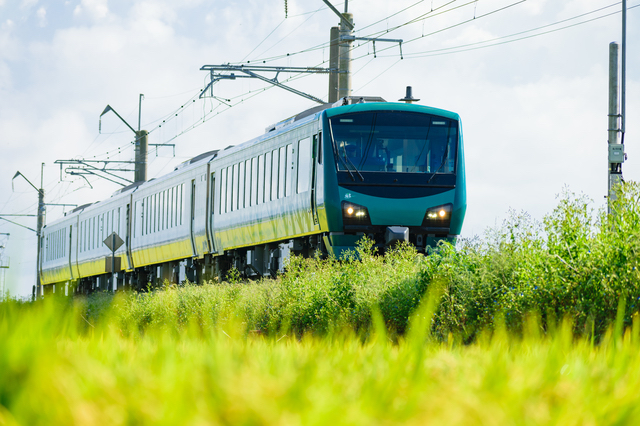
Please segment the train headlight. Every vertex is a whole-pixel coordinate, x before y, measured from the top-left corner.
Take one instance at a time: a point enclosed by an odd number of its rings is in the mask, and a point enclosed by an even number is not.
[[[431,208],[427,210],[423,222],[423,227],[436,227],[440,228],[445,227],[449,227],[450,223],[452,208],[452,203],[447,204]]]
[[[368,211],[366,207],[345,201],[342,201],[342,211],[343,221],[344,225],[370,225],[370,220]]]

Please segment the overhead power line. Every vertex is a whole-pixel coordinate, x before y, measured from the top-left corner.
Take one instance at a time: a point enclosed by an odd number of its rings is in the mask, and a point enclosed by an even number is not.
[[[501,45],[532,38],[556,32],[578,26],[621,13],[620,11],[613,12],[576,23],[545,31],[521,37],[516,37],[518,36],[554,26],[592,14],[617,5],[620,3],[616,3],[599,9],[549,24],[516,33],[487,40],[456,46],[419,52],[405,53],[404,56],[408,59],[413,59],[425,57],[438,56],[477,50],[489,47]],[[640,7],[640,4],[626,8],[629,10]],[[382,57],[395,57],[398,55],[378,55]]]

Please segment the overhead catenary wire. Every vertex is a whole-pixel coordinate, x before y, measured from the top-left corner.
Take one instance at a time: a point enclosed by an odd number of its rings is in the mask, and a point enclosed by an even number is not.
[[[425,51],[404,53],[405,59],[412,59],[426,57],[438,56],[475,50],[496,46],[532,38],[556,32],[585,24],[621,13],[620,11],[616,11],[592,18],[587,20],[534,34],[517,38],[517,36],[547,28],[592,14],[617,5],[620,3],[616,3],[611,5],[589,12],[549,24],[504,36],[467,44]],[[640,4],[626,8],[629,10],[640,7]],[[398,55],[377,55],[381,57],[395,57]]]

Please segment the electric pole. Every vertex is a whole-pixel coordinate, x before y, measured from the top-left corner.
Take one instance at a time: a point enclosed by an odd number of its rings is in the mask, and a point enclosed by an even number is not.
[[[42,289],[40,273],[41,259],[42,229],[44,227],[45,215],[44,190],[43,187],[43,170],[45,163],[41,163],[41,178],[40,189],[36,188],[20,171],[17,171],[12,180],[21,175],[38,193],[37,227],[36,226],[37,244],[36,271],[36,297],[38,298],[42,296]],[[28,228],[28,229],[32,230],[34,229]]]
[[[0,247],[0,273],[1,271],[0,280],[0,303],[6,296],[6,277],[5,270],[9,268],[9,261],[5,262],[4,258],[4,254],[5,244],[3,243]],[[6,236],[8,241],[9,233],[0,233],[0,236]]]
[[[624,145],[626,110],[626,11],[626,0],[622,0],[622,29],[621,82],[619,82],[618,55],[619,47],[617,43],[613,42],[609,44],[609,91],[608,116],[608,213],[611,214],[611,203],[616,197],[614,188],[623,182],[622,171],[622,164],[626,158],[624,151]]]
[[[354,39],[352,32],[354,28],[353,19],[353,14],[348,13],[348,1],[345,1],[344,13],[340,13],[328,0],[322,0],[340,19],[339,27],[332,27],[330,31],[330,68],[334,70],[330,75],[329,80],[329,92],[328,97],[329,103],[335,102],[339,99],[350,96],[351,92],[351,46]]]

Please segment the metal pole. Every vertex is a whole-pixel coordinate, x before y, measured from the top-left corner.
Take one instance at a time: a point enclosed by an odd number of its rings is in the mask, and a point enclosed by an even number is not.
[[[140,131],[141,125],[141,103],[144,97],[144,94],[140,94],[139,97],[139,114],[138,127],[138,131]]]
[[[345,19],[353,28],[353,14],[349,13],[343,13],[342,15],[344,19],[341,22],[339,29],[340,38],[339,45],[339,69],[340,73],[338,77],[338,99],[340,99],[351,95],[351,48],[352,40],[344,39],[352,35],[352,29],[344,23]]]
[[[112,256],[111,267],[112,271],[111,282],[111,291],[114,292],[117,290],[117,284],[115,280],[115,250],[112,250]],[[114,231],[112,234],[112,247],[114,247],[115,249],[116,243],[116,235]]]
[[[621,165],[624,155],[618,138],[619,130],[619,104],[618,95],[619,91],[618,80],[618,53],[619,47],[617,43],[613,42],[609,46],[609,87],[608,118],[608,213],[611,213],[611,202],[615,200],[615,194],[612,190],[621,180]]]
[[[339,59],[339,38],[340,36],[339,27],[332,27],[330,31],[329,68],[333,69],[329,76],[329,82],[328,103],[335,103],[338,99],[338,87],[339,83],[338,79]]]
[[[41,183],[40,188],[38,191],[38,204],[37,225],[36,229],[37,239],[37,247],[36,270],[36,280],[37,292],[36,297],[38,298],[43,295],[43,289],[41,283],[41,275],[40,277],[41,266],[42,233],[42,231],[44,224],[45,205],[44,202],[43,175],[43,170],[45,163],[41,163]]]
[[[621,123],[622,143],[624,143],[624,136],[626,128],[625,126],[626,116],[626,29],[627,11],[626,0],[622,0],[622,42],[621,49],[622,47],[621,58]]]

